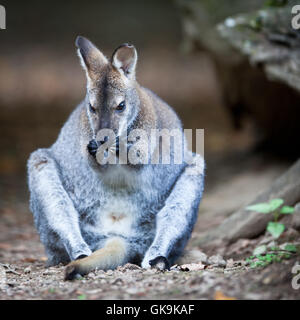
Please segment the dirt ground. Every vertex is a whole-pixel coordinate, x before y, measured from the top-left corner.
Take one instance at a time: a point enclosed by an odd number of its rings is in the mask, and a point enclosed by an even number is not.
[[[290,259],[271,264],[264,268],[251,268],[244,258],[251,256],[253,250],[260,242],[268,240],[268,236],[264,235],[252,240],[242,239],[229,247],[221,247],[216,251],[203,258],[203,253],[195,244],[202,232],[217,225],[231,212],[249,201],[257,192],[265,187],[284,170],[287,164],[273,162],[272,166],[260,157],[255,157],[243,163],[249,170],[244,170],[243,166],[238,170],[230,165],[231,161],[222,161],[223,167],[218,165],[219,170],[223,171],[222,178],[223,182],[216,184],[211,183],[204,197],[200,210],[199,218],[191,240],[186,250],[187,254],[182,260],[187,264],[173,267],[171,271],[161,272],[154,270],[144,270],[137,266],[128,264],[113,271],[96,271],[83,278],[72,282],[63,280],[65,266],[45,268],[46,257],[33,223],[25,198],[20,197],[14,201],[12,206],[3,210],[0,231],[0,299],[73,299],[77,300],[94,299],[257,299],[300,299],[299,290],[293,289],[291,283],[293,275],[291,271],[293,266],[300,261],[299,255],[293,254]],[[288,230],[282,236],[282,242],[290,241],[292,234],[294,241],[300,241],[299,232]],[[214,261],[208,258],[219,253],[223,254]],[[25,186],[19,183],[18,190],[24,190]],[[228,184],[226,175],[231,176]],[[235,197],[239,191],[239,198]]]

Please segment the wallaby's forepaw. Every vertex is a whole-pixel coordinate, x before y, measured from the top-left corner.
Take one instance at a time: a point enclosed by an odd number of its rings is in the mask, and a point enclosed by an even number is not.
[[[166,257],[162,256],[159,256],[149,261],[151,268],[155,268],[161,271],[166,270],[170,270],[170,266],[169,262]]]

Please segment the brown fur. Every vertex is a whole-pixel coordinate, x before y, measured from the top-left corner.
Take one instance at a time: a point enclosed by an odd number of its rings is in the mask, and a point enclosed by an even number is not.
[[[94,252],[89,256],[82,259],[76,260],[70,263],[67,267],[65,271],[65,280],[72,280],[79,275],[84,275],[97,268],[104,270],[111,269],[118,266],[125,262],[125,252],[126,248],[123,240],[119,238],[113,238],[107,241],[104,247]]]

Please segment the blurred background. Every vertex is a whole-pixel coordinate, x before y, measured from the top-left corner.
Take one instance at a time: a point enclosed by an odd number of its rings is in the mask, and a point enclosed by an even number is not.
[[[267,186],[295,160],[299,152],[297,131],[299,107],[299,97],[296,91],[283,83],[268,80],[262,68],[253,66],[236,51],[220,48],[221,39],[216,37],[215,25],[230,15],[259,8],[263,1],[225,1],[222,5],[215,1],[128,0],[100,1],[13,1],[0,1],[6,8],[7,29],[0,31],[0,221],[14,227],[16,222],[23,223],[32,222],[28,207],[28,195],[26,179],[26,161],[30,153],[38,148],[50,146],[55,140],[62,126],[70,113],[85,95],[85,75],[81,68],[76,54],[74,42],[77,35],[83,35],[91,40],[109,57],[115,48],[125,42],[134,43],[139,55],[137,78],[142,85],[153,90],[176,110],[183,121],[184,127],[190,129],[205,128],[205,156],[207,163],[206,191],[200,211],[204,215],[194,234],[216,224],[248,201],[261,190]],[[2,233],[3,242],[7,240],[8,234]]]

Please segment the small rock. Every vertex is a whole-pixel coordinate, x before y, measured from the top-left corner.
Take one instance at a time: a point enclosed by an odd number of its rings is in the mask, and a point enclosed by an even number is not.
[[[188,256],[192,256],[191,257],[189,260],[189,262],[194,263],[207,263],[207,258],[208,258],[206,254],[198,250],[190,250]]]
[[[52,275],[57,273],[57,271],[49,268],[50,269],[48,269],[42,272],[44,273],[41,274],[46,275]]]
[[[112,285],[121,284],[123,283],[123,280],[121,278],[117,278],[111,282]]]
[[[125,290],[127,293],[132,294],[137,294],[139,291],[139,289],[135,287],[131,287],[133,288],[129,288]]]
[[[270,276],[266,276],[268,277],[265,277],[262,281],[263,284],[267,285],[271,283],[272,279],[272,277]]]
[[[212,265],[216,265],[221,267],[225,267],[226,266],[226,262],[221,255],[217,254],[219,255],[214,255],[210,257],[209,258],[208,260],[208,264]]]
[[[141,270],[142,268],[137,265],[129,263],[125,264],[124,266],[120,266],[116,269],[121,272],[126,272],[128,270]]]
[[[31,267],[27,267],[24,269],[24,273],[27,274],[31,272]]]
[[[232,259],[228,259],[226,264],[226,268],[233,268],[234,266],[234,260]]]
[[[113,275],[113,271],[111,270],[107,270],[106,273],[108,275]]]

